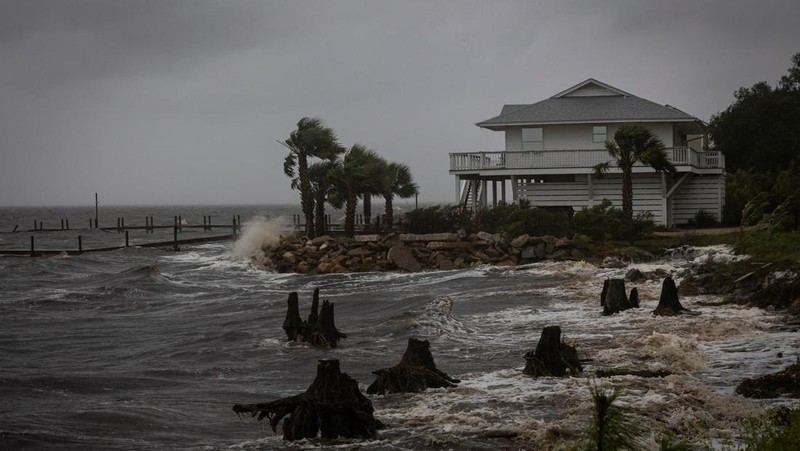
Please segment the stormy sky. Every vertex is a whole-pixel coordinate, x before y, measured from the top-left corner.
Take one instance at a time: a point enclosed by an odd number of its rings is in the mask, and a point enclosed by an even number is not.
[[[286,139],[302,116],[319,116],[336,131],[344,145],[365,144],[391,160],[408,164],[421,188],[420,202],[453,202],[455,181],[448,173],[448,153],[503,149],[503,133],[480,129],[473,124],[496,115],[504,103],[534,103],[591,77],[655,102],[673,105],[706,121],[732,103],[734,90],[763,80],[772,84],[789,68],[791,55],[800,51],[800,2],[793,0],[642,1],[638,0],[467,1],[463,0],[381,1],[99,0],[0,0],[0,205],[93,205],[96,191],[104,204],[245,204],[296,203],[299,198],[281,169],[286,150],[274,141]]]

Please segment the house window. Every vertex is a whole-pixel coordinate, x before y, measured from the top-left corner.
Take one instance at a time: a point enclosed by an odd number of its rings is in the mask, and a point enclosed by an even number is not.
[[[543,133],[542,128],[522,128],[522,151],[535,150],[544,150],[543,141]]]
[[[593,126],[593,143],[605,143],[607,138],[607,126]]]

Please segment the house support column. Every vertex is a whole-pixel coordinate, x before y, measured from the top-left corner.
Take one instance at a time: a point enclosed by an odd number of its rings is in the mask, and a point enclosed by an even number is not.
[[[492,195],[493,207],[497,207],[497,180],[492,180]]]
[[[507,203],[506,196],[506,181],[507,180],[503,179],[501,185],[501,199],[503,203]]]
[[[461,179],[459,175],[455,175],[455,200],[456,204],[462,203],[461,202]]]
[[[517,177],[515,176],[511,176],[510,181],[511,179],[512,203],[517,203],[518,199],[518,188]]]
[[[479,179],[480,181],[478,186],[476,186],[476,191],[479,187],[483,187],[479,190],[480,196],[479,206],[482,208],[486,207],[488,204],[488,195],[487,197],[488,185],[489,179],[485,178],[483,179]]]

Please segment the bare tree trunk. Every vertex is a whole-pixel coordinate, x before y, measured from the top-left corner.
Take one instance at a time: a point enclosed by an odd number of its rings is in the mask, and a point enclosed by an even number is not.
[[[313,207],[314,202],[313,199],[311,185],[308,176],[308,169],[307,156],[302,152],[298,154],[298,177],[300,182],[301,202],[301,207],[305,220],[305,234],[310,238],[314,238]]]
[[[368,227],[371,223],[371,193],[363,193],[363,200],[362,198],[363,207],[362,205],[364,220],[364,224]]]
[[[326,300],[322,304],[321,312],[319,308],[319,289],[314,289],[311,311],[306,322],[300,319],[298,297],[297,292],[289,293],[287,314],[283,326],[289,340],[299,342],[307,342],[314,346],[326,349],[336,348],[339,340],[346,338],[346,334],[339,332],[335,325],[334,310],[334,304]]]
[[[667,276],[663,281],[659,302],[653,314],[660,316],[674,316],[686,312],[690,312],[689,310],[684,308],[680,303],[676,286],[671,276]]]
[[[633,199],[632,176],[632,168],[624,168],[622,174],[622,209],[624,214],[629,217],[633,217]]]
[[[574,375],[582,371],[582,370],[575,348],[566,344],[561,342],[561,331],[559,326],[547,326],[543,330],[535,351],[530,351],[525,355],[526,363],[523,373],[534,377],[547,376],[563,377],[569,372]]]
[[[357,205],[357,198],[354,192],[348,191],[346,200],[345,211],[345,234],[350,237],[354,236],[355,226],[355,217]]]
[[[317,235],[324,235],[326,230],[325,221],[325,196],[324,192],[322,193],[316,193],[316,197],[314,205],[316,211],[315,216],[316,222],[315,231]]]
[[[393,192],[388,194],[384,195],[385,203],[385,222],[387,230],[391,230],[393,226]]]
[[[367,389],[367,394],[378,394],[423,391],[427,388],[451,387],[460,382],[437,369],[431,353],[429,341],[409,338],[407,348],[399,364],[389,368],[380,369],[372,372],[377,376],[375,381]]]
[[[334,359],[319,361],[316,377],[305,393],[269,402],[254,404],[237,404],[232,407],[237,415],[248,414],[259,419],[268,418],[273,431],[277,433],[277,426],[282,419],[288,415],[283,424],[283,439],[288,440],[314,439],[319,436],[323,439],[348,438],[377,438],[377,429],[384,427],[373,415],[374,410],[371,401],[360,392],[357,381],[340,371],[339,361]]]
[[[603,289],[601,295],[601,304],[603,307],[603,315],[607,316],[631,308],[631,304],[626,294],[625,282],[624,279],[605,279]],[[637,291],[637,303],[638,301],[638,289]]]

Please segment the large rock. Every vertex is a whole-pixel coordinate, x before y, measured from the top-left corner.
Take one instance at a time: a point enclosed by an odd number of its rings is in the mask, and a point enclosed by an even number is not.
[[[397,244],[388,251],[387,258],[388,260],[400,269],[410,272],[422,271],[422,264],[415,258],[412,247],[401,244]]]
[[[527,245],[530,235],[526,234],[524,234],[517,237],[510,242],[511,246],[515,248],[522,248]]]

